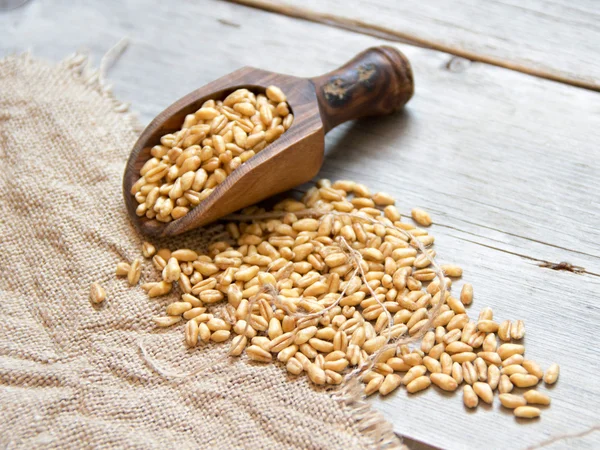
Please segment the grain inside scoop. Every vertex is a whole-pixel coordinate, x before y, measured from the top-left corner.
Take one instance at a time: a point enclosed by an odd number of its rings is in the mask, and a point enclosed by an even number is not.
[[[123,184],[124,199],[130,216],[142,233],[155,237],[177,235],[214,221],[230,213],[306,182],[316,175],[322,165],[324,152],[324,134],[343,122],[363,117],[391,114],[401,108],[411,97],[414,91],[413,76],[409,62],[404,55],[393,47],[381,46],[366,50],[335,71],[313,78],[302,78],[246,67],[218,79],[183,97],[158,115],[143,132],[134,146],[126,167]],[[182,217],[167,223],[135,214],[138,203],[132,193],[132,188],[140,177],[140,170],[151,157],[151,148],[160,143],[161,137],[180,130],[187,116],[194,113],[208,100],[221,100],[242,87],[256,93],[264,93],[268,86],[277,86],[285,93],[290,110],[294,117],[293,124],[278,139],[234,170],[201,202]]]

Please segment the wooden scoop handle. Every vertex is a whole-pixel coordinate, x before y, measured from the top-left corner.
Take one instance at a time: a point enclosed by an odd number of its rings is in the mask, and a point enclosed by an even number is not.
[[[310,79],[316,90],[320,111],[326,132],[346,121],[368,116],[374,116],[390,114],[400,109],[412,97],[414,90],[413,74],[408,59],[398,50],[389,46],[379,46],[370,48],[360,53],[343,66],[329,73]]]

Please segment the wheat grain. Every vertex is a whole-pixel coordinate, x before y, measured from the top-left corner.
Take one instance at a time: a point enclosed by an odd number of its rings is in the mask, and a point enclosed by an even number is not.
[[[91,286],[90,294],[90,298],[91,302],[97,304],[101,303],[105,300],[106,296],[106,292],[105,290],[101,285],[97,283],[93,283]]]
[[[300,199],[284,199],[275,205],[271,214],[261,207],[250,207],[240,213],[250,219],[225,224],[230,239],[213,242],[202,253],[190,248],[157,250],[149,243],[143,243],[142,252],[162,275],[162,279],[141,285],[151,298],[179,289],[182,298],[171,300],[165,317],[154,318],[158,326],[169,326],[185,319],[185,343],[192,348],[200,341],[224,342],[230,338],[229,356],[239,356],[246,352],[250,360],[262,362],[281,361],[291,375],[306,373],[309,380],[318,385],[343,383],[345,377],[361,376],[367,394],[389,395],[403,383],[410,394],[425,389],[432,383],[444,390],[453,391],[463,384],[463,400],[467,407],[476,407],[479,400],[491,403],[495,390],[508,395],[515,385],[521,387],[534,386],[544,375],[536,363],[523,357],[525,346],[509,342],[524,337],[523,321],[495,321],[491,308],[483,308],[477,320],[471,320],[466,308],[473,300],[473,287],[465,282],[458,298],[451,294],[452,282],[445,277],[443,293],[434,249],[421,249],[416,241],[429,246],[435,239],[424,230],[403,222],[391,196],[382,192],[371,195],[366,186],[349,181],[321,180]],[[247,158],[285,128],[276,116],[287,112],[285,103],[270,104],[270,98],[257,96],[255,105],[241,92],[236,92],[218,109],[213,101],[185,119],[188,132],[172,134],[151,151],[153,158],[143,167],[144,177],[162,176],[153,182],[136,182],[134,195],[165,221],[194,206],[230,172],[221,168],[236,158]],[[129,275],[141,267],[138,259],[130,266],[122,262],[117,268],[117,275]],[[448,277],[463,276],[461,267],[446,264],[442,268]],[[558,369],[550,368],[545,377],[551,382],[558,376]],[[546,402],[546,398],[531,391],[527,395],[534,401]],[[195,144],[189,136],[205,133]]]
[[[541,412],[538,408],[533,407],[529,406],[521,406],[514,409],[514,414],[516,417],[523,418],[536,418],[540,416]]]
[[[544,375],[544,382],[547,384],[553,384],[557,381],[559,374],[560,369],[558,364],[552,364],[547,370],[545,374]]]

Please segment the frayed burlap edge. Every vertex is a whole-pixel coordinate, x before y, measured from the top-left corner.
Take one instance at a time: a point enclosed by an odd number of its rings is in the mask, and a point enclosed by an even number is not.
[[[129,103],[120,101],[114,94],[112,90],[112,85],[108,83],[106,78],[107,72],[127,48],[129,44],[128,38],[123,38],[109,50],[103,57],[98,68],[94,68],[86,51],[79,51],[61,61],[58,67],[63,67],[72,73],[75,79],[90,89],[100,94],[111,103],[115,112],[121,113],[123,118],[133,131],[139,134],[145,127],[140,123],[136,114],[131,111]],[[31,59],[30,51],[23,56]]]
[[[337,401],[341,402],[352,411],[352,416],[355,421],[356,428],[371,441],[376,449],[393,449],[408,450],[407,446],[403,444],[401,438],[394,433],[393,427],[383,416],[380,412],[375,410],[370,403],[365,400],[363,383],[356,378],[351,378],[340,390],[335,392],[333,396]]]
[[[125,121],[135,133],[140,133],[144,128],[137,116],[131,109],[129,103],[119,100],[115,95],[112,89],[112,85],[107,82],[106,76],[107,72],[128,46],[128,40],[124,38],[112,48],[103,57],[98,68],[93,66],[86,51],[78,51],[59,62],[57,66],[72,74],[74,80],[82,84],[88,89],[100,94]],[[354,422],[355,429],[370,441],[373,447],[379,449],[395,449],[408,450],[408,448],[394,432],[393,427],[365,398],[363,384],[355,378],[348,381],[345,385],[331,391],[330,396],[350,411],[350,415]],[[30,51],[20,54],[9,55],[5,59],[18,58],[28,61],[32,59],[32,55]]]

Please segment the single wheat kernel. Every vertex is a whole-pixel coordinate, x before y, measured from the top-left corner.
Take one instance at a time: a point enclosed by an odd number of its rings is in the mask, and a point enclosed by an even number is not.
[[[375,371],[371,370],[369,370],[363,374],[362,379],[363,382],[366,383],[370,382],[373,379],[379,377],[383,377],[383,376]]]
[[[449,331],[456,329],[458,329],[462,330],[464,327],[469,321],[469,317],[465,314],[459,314],[452,317],[452,318],[448,323],[446,326],[446,330]]]
[[[195,308],[203,307],[203,303],[196,297],[190,294],[186,293],[185,293],[183,294],[182,295],[182,300],[187,302],[189,303]]]
[[[462,384],[464,377],[463,379],[463,375],[462,366],[457,362],[453,362],[452,367],[451,374],[452,378],[456,381],[458,385]]]
[[[293,345],[294,341],[294,333],[289,332],[281,335],[270,341],[269,347],[269,351],[274,352],[279,352],[287,348],[292,345]]]
[[[542,379],[544,374],[540,366],[535,362],[531,360],[525,360],[522,362],[522,366],[527,370],[527,372],[535,376],[540,379]]]
[[[529,372],[523,367],[521,365],[513,364],[514,365],[504,366],[502,369],[502,373],[507,375],[509,376],[515,374],[528,374]]]
[[[527,374],[516,373],[510,376],[510,381],[516,386],[521,388],[534,386],[538,384],[539,379],[533,375]]]
[[[379,388],[379,393],[384,396],[389,394],[401,385],[402,377],[396,374],[388,374],[384,380]]]
[[[498,386],[500,379],[501,375],[500,370],[497,366],[493,365],[489,365],[487,371],[487,382],[494,391]]]
[[[438,344],[437,344],[428,352],[428,356],[429,356],[435,359],[439,359],[442,353],[444,353],[445,348],[445,344],[443,342]]]
[[[201,316],[200,316],[194,320],[199,324],[199,337],[203,342],[207,342],[210,340],[211,334],[210,330],[209,329],[205,323],[198,320]]]
[[[504,360],[503,359],[502,366],[506,367],[510,365],[520,365],[524,362],[524,358],[523,355],[519,354],[515,354]]]
[[[368,380],[370,381],[364,380],[367,383],[365,387],[365,395],[368,396],[372,395],[374,393],[379,391],[379,389],[383,383],[384,379],[384,377],[383,376],[378,374],[373,374],[375,375]]]
[[[485,352],[495,352],[497,348],[497,342],[496,335],[493,333],[489,333],[485,338],[483,343],[482,346],[482,350]],[[500,362],[497,364],[501,364],[501,360]]]
[[[441,365],[440,362],[426,355],[423,359],[423,363],[426,367],[429,372],[434,373],[441,373],[442,371]]]
[[[453,296],[449,296],[446,301],[446,302],[451,309],[457,314],[464,314],[466,311],[464,305],[461,301],[454,297]]]
[[[516,354],[524,354],[524,346],[519,344],[502,344],[497,350],[498,355],[504,360]]]
[[[486,307],[481,310],[478,319],[478,321],[489,320],[493,320],[493,311],[490,307]]]
[[[231,325],[222,319],[214,317],[207,322],[207,324],[208,328],[212,331],[229,330],[231,329]]]
[[[478,353],[478,357],[482,358],[487,364],[501,365],[502,361],[500,357],[497,353],[492,351],[488,352],[487,351],[483,351]]]
[[[514,386],[510,380],[508,375],[504,374],[500,376],[500,380],[498,385],[498,389],[500,393],[510,393],[513,389]]]
[[[528,404],[550,405],[551,401],[550,397],[547,395],[535,390],[529,390],[523,394],[524,397]]]
[[[374,194],[373,194],[372,198],[376,205],[381,206],[387,206],[396,204],[394,199],[391,195],[384,192],[379,192]]]
[[[533,407],[529,406],[519,406],[521,407],[517,407],[514,411],[514,415],[517,417],[522,418],[536,418],[540,416],[541,412],[538,408]]]
[[[94,303],[98,304],[103,302],[105,300],[106,296],[106,292],[104,288],[99,284],[94,282],[91,286],[90,296],[90,300]]]
[[[286,367],[287,371],[294,375],[298,375],[304,371],[304,369],[302,363],[295,357],[291,357],[286,364]]]
[[[229,352],[230,357],[231,356],[237,356],[241,355],[247,344],[247,337],[243,335],[238,335],[233,338],[232,341]]]
[[[280,352],[278,353],[277,358],[280,362],[287,363],[287,361],[297,353],[299,348],[295,345],[291,345]]]
[[[430,377],[425,376],[420,376],[415,379],[406,385],[407,392],[411,393],[415,393],[423,390],[429,387],[431,383]]]
[[[428,353],[432,349],[435,344],[435,333],[432,331],[430,331],[426,333],[422,339],[421,344],[421,349],[424,353]]]
[[[195,321],[191,320],[186,323],[185,330],[185,336],[186,344],[190,347],[196,346],[198,339],[199,332],[198,325]]]
[[[527,403],[527,399],[521,396],[507,393],[503,393],[499,395],[499,399],[502,405],[507,408],[513,409],[521,406],[525,406]]]
[[[165,261],[167,261],[171,256],[171,252],[169,249],[165,248],[160,248],[156,253],[156,255],[163,259]]]
[[[449,375],[451,374],[453,362],[454,362],[450,355],[445,352],[440,355],[440,362],[442,370],[442,373]]]
[[[272,359],[271,353],[265,350],[257,345],[251,345],[246,349],[246,353],[251,360],[261,362],[270,362]]]
[[[477,329],[480,331],[487,333],[494,333],[498,330],[499,326],[495,321],[491,320],[480,320],[477,324]]]
[[[401,220],[401,216],[398,210],[395,206],[391,205],[384,207],[384,211],[385,217],[387,217],[390,221],[394,222],[399,221]]]
[[[275,86],[269,86],[266,90],[266,94],[269,100],[271,100],[277,103],[285,102],[286,101],[286,97],[282,90],[279,88]]]
[[[386,337],[384,336],[379,336],[368,340],[364,343],[362,347],[368,354],[372,354],[380,349],[384,345],[386,341]]]
[[[478,379],[481,381],[487,381],[487,367],[486,363],[481,357],[477,357],[473,363],[478,375]]]
[[[455,341],[448,344],[447,345],[445,351],[450,354],[466,352],[472,352],[473,348],[469,345],[459,341]],[[459,330],[454,330],[457,331]]]
[[[461,277],[463,272],[462,268],[456,265],[447,264],[441,266],[442,270],[443,270],[445,275],[449,277]]]
[[[154,297],[164,295],[170,292],[172,287],[172,284],[164,281],[163,281],[156,283],[148,292],[148,296],[150,297]]]
[[[557,380],[559,376],[559,373],[560,369],[558,364],[552,364],[547,370],[544,376],[544,382],[547,384],[554,384]]]
[[[163,271],[163,279],[168,282],[173,282],[178,281],[181,275],[181,271],[179,263],[177,259],[172,256],[168,261]]]
[[[154,317],[153,319],[157,326],[162,327],[168,327],[173,325],[177,323],[182,320],[181,316],[167,316],[163,317]]]
[[[427,370],[426,366],[422,365],[418,365],[411,368],[405,375],[402,380],[403,385],[407,385],[414,380],[419,377],[424,376],[427,371]]]
[[[230,338],[230,331],[228,330],[217,330],[211,334],[211,338],[210,339],[215,342],[223,342]]]
[[[341,384],[344,378],[341,374],[331,370],[325,370],[327,384],[337,385]]]
[[[473,389],[479,398],[485,402],[491,404],[493,400],[493,392],[490,386],[486,383],[477,381],[473,385]]]
[[[156,255],[152,258],[152,262],[154,266],[157,270],[162,271],[166,266],[166,262],[163,258],[158,255]]]
[[[475,349],[479,348],[482,345],[485,338],[486,334],[485,332],[480,331],[475,333],[474,333],[469,340],[468,343],[470,345]]]
[[[400,372],[405,372],[410,370],[411,368],[412,367],[405,363],[403,359],[398,357],[394,357],[387,360],[385,363],[395,371]],[[351,356],[349,354],[347,359],[351,360]],[[350,352],[350,345],[349,348],[348,352]]]
[[[181,262],[192,262],[198,260],[198,254],[194,251],[190,249],[180,249],[171,253],[169,257],[165,259],[168,260],[172,257]]]
[[[414,352],[409,354],[403,355],[403,358],[404,362],[412,366],[422,365],[422,358],[420,354]]]
[[[460,337],[461,339],[462,331],[459,329],[454,329],[443,336],[442,342],[444,342],[449,348],[452,343],[457,342],[458,342],[459,347],[465,344],[459,341]],[[466,351],[468,350],[463,350]]]
[[[476,331],[476,326],[475,322],[469,322],[463,327],[461,337],[461,342],[466,343],[467,343]]]
[[[517,320],[512,326],[511,331],[511,335],[512,339],[518,340],[522,339],[525,335],[525,331],[524,322],[521,320]]]
[[[127,276],[130,270],[130,266],[129,264],[124,262],[121,262],[117,264],[116,271],[116,275],[119,276]]]
[[[127,276],[128,278],[128,282],[131,286],[136,285],[139,281],[141,274],[141,263],[140,259],[135,259],[131,265],[130,269]]]
[[[155,247],[150,243],[145,241],[144,240],[142,247],[142,253],[145,258],[152,258],[154,255],[156,251]]]
[[[511,340],[511,332],[512,324],[510,320],[506,320],[502,322],[501,323],[497,331],[498,336],[501,340],[506,342]]]
[[[331,370],[337,372],[341,372],[349,365],[349,361],[344,357],[335,360],[327,361],[323,364],[323,368],[327,370]],[[393,369],[388,367],[385,371],[393,372]],[[377,366],[387,366],[383,363],[378,363]]]
[[[307,374],[310,380],[314,383],[318,385],[322,385],[326,383],[327,378],[324,370],[315,364],[311,364],[307,370]]]
[[[432,224],[432,220],[430,214],[425,211],[421,209],[417,208],[413,208],[411,212],[411,215],[414,221],[418,223],[419,225],[428,227]]]
[[[463,388],[463,402],[467,408],[476,408],[478,404],[479,400],[477,395],[471,386],[467,384]]]
[[[202,307],[195,307],[183,313],[183,318],[187,320],[189,320],[193,319],[206,312],[206,308]]]
[[[474,361],[477,357],[477,355],[473,352],[462,352],[460,353],[456,353],[452,355],[451,354],[452,361],[460,363],[470,362]]]
[[[385,362],[395,356],[396,350],[397,349],[392,346],[382,350],[378,355],[376,361],[377,362]]]
[[[465,305],[469,305],[472,303],[473,297],[473,288],[471,284],[469,283],[465,283],[462,288],[461,292],[460,297],[461,302]]]
[[[171,316],[176,316],[181,315],[186,312],[192,309],[192,305],[190,303],[186,302],[174,302],[170,304],[169,304],[166,309],[166,313]]]
[[[442,389],[446,391],[454,391],[458,388],[458,383],[452,376],[441,373],[432,373],[430,376],[430,380],[437,386]]]
[[[439,344],[444,342],[444,338],[446,335],[446,330],[443,326],[439,325],[441,326],[436,326],[434,334],[435,334],[435,342]]]

